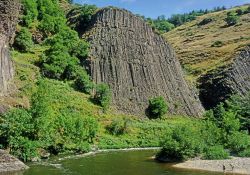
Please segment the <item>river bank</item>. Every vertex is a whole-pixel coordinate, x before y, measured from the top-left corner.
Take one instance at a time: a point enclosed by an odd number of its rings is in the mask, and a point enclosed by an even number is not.
[[[148,147],[144,148],[130,148],[114,149],[103,149],[97,150],[82,154],[76,155],[65,156],[65,157],[57,159],[61,161],[62,160],[74,158],[80,157],[78,158],[94,155],[100,153],[110,152],[114,152],[129,151],[136,151],[151,150],[159,150],[162,148],[160,147]]]
[[[27,166],[22,162],[16,158],[9,154],[3,150],[0,150],[0,173],[7,172],[19,171],[28,169],[29,167]]]
[[[174,165],[175,168],[191,169],[202,170],[218,172],[231,173],[241,174],[245,174],[250,175],[250,158],[231,157],[231,159],[223,160],[192,160],[181,163]]]

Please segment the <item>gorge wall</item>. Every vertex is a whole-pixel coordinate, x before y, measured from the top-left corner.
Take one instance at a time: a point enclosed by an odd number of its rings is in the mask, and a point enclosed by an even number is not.
[[[141,115],[145,114],[145,109],[147,108],[149,99],[158,96],[163,96],[168,104],[172,114],[179,114],[193,116],[200,116],[203,111],[203,107],[195,94],[188,86],[183,77],[182,69],[171,46],[159,35],[153,32],[152,28],[140,18],[125,10],[110,7],[99,10],[93,17],[91,26],[88,31],[83,37],[89,41],[91,48],[89,63],[89,71],[94,82],[99,83],[103,82],[109,84],[112,90],[113,98],[113,103],[120,112]]]
[[[13,78],[14,72],[12,61],[11,61],[8,47],[13,37],[15,30],[18,18],[20,6],[20,4],[18,0],[1,0],[0,3],[0,96],[5,94],[8,92],[9,88],[9,81]]]
[[[200,98],[205,108],[209,109],[214,107],[220,103],[225,101],[229,97],[234,94],[245,95],[250,92],[250,45],[243,49],[237,54],[235,58],[231,64],[223,67],[218,68],[217,70],[209,73],[205,75],[200,78]]]

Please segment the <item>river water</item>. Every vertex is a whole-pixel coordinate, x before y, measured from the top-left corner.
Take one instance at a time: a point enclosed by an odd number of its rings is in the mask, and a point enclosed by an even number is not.
[[[155,155],[156,151],[148,150],[142,151],[129,151],[102,153],[97,154],[84,157],[74,157],[67,159],[56,159],[45,162],[38,164],[30,164],[30,169],[22,173],[18,173],[18,175],[81,175],[221,175],[224,173],[219,173],[200,171],[196,171],[181,169],[172,168],[171,165],[172,164],[158,163],[151,158]]]

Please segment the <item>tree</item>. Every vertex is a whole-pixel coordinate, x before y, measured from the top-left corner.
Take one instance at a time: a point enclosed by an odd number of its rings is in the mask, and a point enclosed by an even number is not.
[[[246,130],[250,133],[250,104],[249,106],[250,100],[250,93],[248,93],[248,94],[244,96],[234,95],[230,97],[231,98],[226,101],[227,108],[232,111],[235,111],[237,115],[237,117],[240,121],[241,125],[241,129]]]
[[[78,31],[79,32],[84,32],[87,28],[88,27],[90,22],[93,15],[97,10],[98,9],[97,6],[93,5],[89,5],[85,4],[81,6],[77,6],[71,10],[69,12],[67,15],[68,22],[70,27]]]
[[[101,83],[103,84],[98,84],[96,88],[96,93],[95,91],[94,99],[98,105],[99,104],[105,111],[108,109],[111,102],[111,91],[108,85]]]
[[[81,67],[80,71],[78,68],[78,73],[77,77],[75,81],[75,87],[78,91],[90,94],[91,90],[93,89],[93,85],[94,85],[92,81],[91,81],[89,76],[85,70]]]
[[[17,34],[14,42],[14,47],[19,50],[24,52],[28,52],[30,50],[33,45],[34,44],[32,39],[32,35],[27,28],[23,27]]]
[[[38,14],[37,5],[36,1],[32,0],[22,0],[23,8],[24,6],[23,15],[24,15],[23,18],[23,23],[26,27],[30,27],[32,23],[35,19],[37,19]]]
[[[226,22],[228,26],[232,26],[238,23],[239,18],[235,12],[228,12],[227,15],[226,19],[225,17],[225,22]]]
[[[149,117],[152,118],[159,118],[163,116],[163,115],[167,113],[168,107],[165,101],[164,102],[164,98],[160,96],[161,97],[156,97],[152,99],[149,100],[148,113]]]

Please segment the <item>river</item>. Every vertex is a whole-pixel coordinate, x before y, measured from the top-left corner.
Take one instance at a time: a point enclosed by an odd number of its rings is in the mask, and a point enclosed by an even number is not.
[[[222,175],[223,173],[208,172],[202,171],[196,171],[181,169],[172,168],[171,164],[159,163],[153,160],[152,157],[155,155],[156,151],[148,150],[142,151],[133,151],[111,152],[101,153],[84,157],[72,157],[68,159],[62,159],[56,158],[53,160],[37,164],[30,164],[30,169],[22,173],[18,173],[18,175]]]

